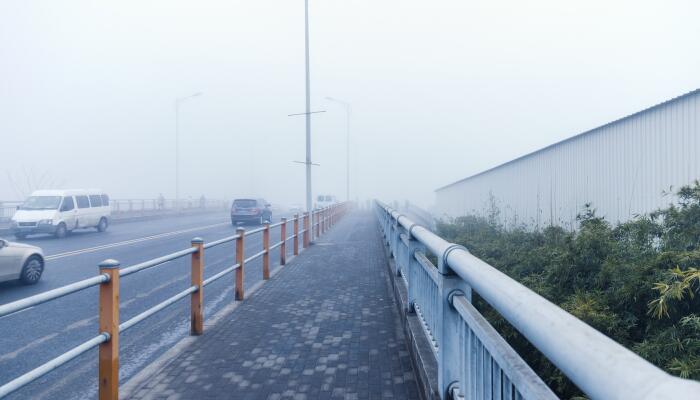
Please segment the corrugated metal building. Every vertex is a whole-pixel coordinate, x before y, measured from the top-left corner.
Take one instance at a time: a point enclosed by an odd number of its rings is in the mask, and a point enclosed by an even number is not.
[[[532,227],[543,226],[552,223],[570,228],[576,228],[576,216],[587,202],[610,222],[625,221],[638,214],[649,212],[668,205],[674,198],[663,193],[700,179],[700,89],[689,93],[557,143],[436,190],[436,208],[440,217],[454,217],[472,214],[484,215],[495,209],[499,211],[499,220],[509,226],[523,223]]]

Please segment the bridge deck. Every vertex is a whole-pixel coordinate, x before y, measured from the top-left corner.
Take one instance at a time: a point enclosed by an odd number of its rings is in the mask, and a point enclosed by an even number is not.
[[[129,398],[144,399],[176,398],[295,399],[364,399],[385,398],[408,399],[419,398],[405,338],[399,325],[393,298],[388,289],[386,275],[386,261],[376,224],[370,212],[356,212],[349,215],[314,245],[292,261],[232,312],[207,329],[204,335],[193,340],[180,351],[130,390]]]

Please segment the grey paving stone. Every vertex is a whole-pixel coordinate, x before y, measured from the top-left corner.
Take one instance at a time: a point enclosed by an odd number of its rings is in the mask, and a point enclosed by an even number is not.
[[[280,399],[419,399],[405,338],[398,326],[392,297],[387,289],[384,253],[373,216],[369,213],[355,212],[344,219],[313,246],[304,252],[233,312],[208,330],[147,382],[133,392],[133,399],[161,398]]]

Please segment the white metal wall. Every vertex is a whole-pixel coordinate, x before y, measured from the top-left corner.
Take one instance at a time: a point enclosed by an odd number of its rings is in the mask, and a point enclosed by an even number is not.
[[[535,152],[437,190],[436,207],[441,217],[456,217],[471,214],[485,215],[494,203],[500,212],[500,221],[509,226],[523,223],[533,227],[555,224],[575,229],[576,216],[587,203],[591,203],[597,214],[612,222],[625,221],[637,214],[646,213],[668,205],[674,198],[663,193],[700,179],[700,89]]]

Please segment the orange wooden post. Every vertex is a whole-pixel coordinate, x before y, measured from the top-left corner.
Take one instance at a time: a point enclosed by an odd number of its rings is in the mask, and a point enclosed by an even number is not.
[[[315,230],[316,228],[315,236],[317,239],[320,235],[320,211],[316,211],[315,215],[316,217]]]
[[[264,226],[263,235],[263,249],[265,252],[263,255],[263,279],[268,280],[270,276],[269,263],[269,255],[270,249],[269,251],[270,229],[270,224],[266,223]]]
[[[245,229],[241,228],[237,228],[236,232],[238,236],[236,240],[236,261],[239,267],[236,270],[235,295],[235,299],[240,301],[244,300],[245,295],[244,290],[244,249],[245,233]]]
[[[303,219],[304,232],[303,237],[303,247],[308,249],[310,240],[309,239],[310,230],[309,221],[309,213],[305,211]]]
[[[280,265],[285,265],[286,263],[286,235],[287,219],[282,217],[281,221],[282,223],[280,229],[281,227],[281,236],[280,257]]]
[[[191,255],[191,282],[192,286],[197,286],[198,290],[191,294],[191,324],[190,335],[198,336],[203,334],[203,306],[204,302],[203,295],[204,255],[204,242],[202,238],[196,237],[191,240],[191,246],[198,250]]]
[[[99,264],[100,273],[108,276],[110,280],[99,285],[99,332],[109,334],[109,340],[99,345],[99,390],[98,399],[103,400],[118,400],[119,378],[119,289],[120,285],[119,262],[115,260],[106,260]]]
[[[295,213],[294,218],[294,228],[293,253],[296,257],[299,253],[299,215]]]

